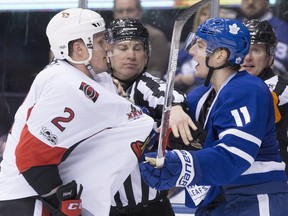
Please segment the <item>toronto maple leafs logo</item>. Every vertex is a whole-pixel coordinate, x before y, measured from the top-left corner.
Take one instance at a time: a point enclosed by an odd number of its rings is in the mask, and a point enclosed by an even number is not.
[[[229,32],[232,34],[236,34],[234,35],[238,34],[239,29],[240,31],[240,26],[239,28],[235,22],[233,25],[229,25]]]
[[[242,60],[242,58],[241,57],[237,57],[235,61],[236,64],[240,64]]]

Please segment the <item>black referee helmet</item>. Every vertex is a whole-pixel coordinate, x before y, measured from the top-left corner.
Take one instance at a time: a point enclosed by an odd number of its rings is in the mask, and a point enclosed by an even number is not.
[[[274,30],[270,23],[267,21],[261,21],[258,19],[254,19],[246,21],[245,20],[244,24],[248,29],[250,33],[251,39],[251,44],[262,44],[266,45],[267,49],[266,50],[267,54],[270,55],[270,56],[275,54],[275,52],[277,44],[277,38],[276,38]]]
[[[133,19],[128,18],[124,19],[116,19],[112,21],[109,25],[107,29],[107,33],[111,35],[108,37],[115,41],[124,40],[131,40],[135,39],[143,41],[145,50],[146,50],[148,56],[150,56],[151,51],[149,39],[149,35],[148,30],[147,30],[139,19]]]

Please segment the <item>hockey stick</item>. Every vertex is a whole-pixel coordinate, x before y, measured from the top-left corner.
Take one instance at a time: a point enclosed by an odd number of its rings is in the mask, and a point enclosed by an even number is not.
[[[168,141],[168,136],[169,122],[171,106],[172,106],[173,96],[174,82],[178,56],[181,33],[184,25],[191,16],[201,7],[212,0],[203,0],[193,5],[186,9],[176,17],[176,19],[174,23],[171,44],[169,60],[169,68],[167,78],[165,96],[162,115],[160,133],[156,163],[150,163],[158,168],[160,168],[164,165],[165,151]]]

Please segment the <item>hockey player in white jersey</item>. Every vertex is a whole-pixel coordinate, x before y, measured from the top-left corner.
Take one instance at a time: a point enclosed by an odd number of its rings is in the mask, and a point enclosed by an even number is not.
[[[207,137],[201,150],[195,152],[182,150],[166,151],[164,166],[160,168],[154,168],[156,153],[148,153],[146,159],[150,163],[144,162],[140,164],[141,173],[143,178],[150,186],[161,190],[165,190],[176,186],[185,187],[186,195],[185,204],[190,207],[197,207],[196,216],[238,216],[243,215],[264,216],[279,216],[286,215],[288,211],[288,193],[287,178],[285,174],[285,165],[281,159],[275,132],[275,120],[272,96],[266,84],[259,78],[251,75],[246,71],[239,71],[240,65],[250,48],[250,33],[243,23],[231,19],[211,18],[199,26],[197,32],[189,38],[188,49],[193,58],[197,62],[196,71],[196,76],[206,78],[206,84],[195,89],[188,95],[190,117],[195,121],[204,122],[204,128],[207,132]],[[219,197],[220,193],[225,195]]]
[[[55,60],[37,75],[25,100],[16,113],[14,123],[9,136],[1,165],[0,180],[0,215],[7,216],[18,216],[29,215],[33,216],[50,215],[86,216],[90,215],[101,216],[109,215],[111,199],[132,170],[136,167],[140,153],[140,147],[150,133],[153,126],[153,119],[146,115],[137,107],[124,98],[117,95],[115,87],[111,78],[96,74],[107,70],[107,52],[111,49],[105,38],[105,22],[99,14],[91,10],[76,8],[62,11],[57,14],[50,20],[46,31]],[[108,92],[103,86],[110,88]]]

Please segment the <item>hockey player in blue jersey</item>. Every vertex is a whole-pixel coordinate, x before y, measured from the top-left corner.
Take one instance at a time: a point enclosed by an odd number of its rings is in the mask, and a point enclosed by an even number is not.
[[[154,168],[156,153],[147,153],[145,162],[140,163],[141,174],[147,184],[160,190],[164,190],[174,187],[185,187],[186,191],[185,205],[189,207],[197,207],[196,216],[212,215],[217,216],[234,216],[247,215],[260,216],[264,215],[275,216],[285,216],[288,211],[288,193],[287,178],[284,171],[285,165],[281,159],[275,132],[275,120],[272,96],[266,84],[260,79],[249,74],[245,71],[239,71],[242,62],[250,47],[250,37],[248,29],[240,22],[235,20],[218,18],[211,18],[199,26],[196,33],[189,40],[187,47],[194,60],[198,63],[196,67],[196,76],[206,79],[205,85],[198,87],[188,95],[189,105],[189,114],[193,120],[204,123],[204,128],[208,133],[202,150],[196,151],[190,151],[180,150],[166,151],[164,166],[160,168]]]

